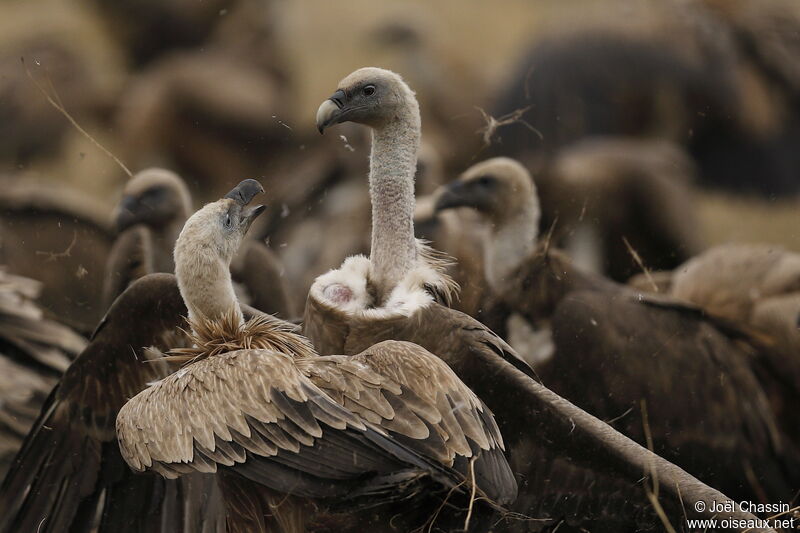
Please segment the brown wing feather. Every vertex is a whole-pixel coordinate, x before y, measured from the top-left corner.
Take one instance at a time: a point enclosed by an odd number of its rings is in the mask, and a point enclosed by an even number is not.
[[[492,498],[505,503],[512,502],[516,495],[516,483],[504,457],[502,436],[489,410],[443,361],[418,345],[407,342],[385,340],[354,356],[329,356],[297,361],[298,365],[314,383],[344,406],[365,419],[386,429],[395,438],[449,466],[453,466],[465,476],[470,476],[469,462],[473,458],[478,486]]]
[[[245,461],[246,456],[276,457],[286,452],[297,455],[303,446],[310,447],[323,437],[323,432],[352,429],[362,432],[368,430],[360,418],[339,406],[297,370],[291,357],[277,352],[262,350],[239,350],[204,359],[186,367],[137,395],[122,408],[117,419],[117,432],[123,456],[134,470],[154,469],[168,477],[174,477],[186,471],[210,468],[215,471],[217,464],[229,466]],[[308,470],[320,466],[309,464],[302,466]],[[348,465],[333,465],[345,469]]]

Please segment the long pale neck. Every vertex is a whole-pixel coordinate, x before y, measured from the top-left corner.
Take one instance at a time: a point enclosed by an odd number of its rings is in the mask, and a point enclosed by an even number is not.
[[[416,264],[417,251],[413,225],[414,199],[414,177],[420,140],[420,123],[418,110],[414,109],[407,117],[400,117],[384,127],[373,130],[369,183],[372,206],[371,281],[377,292],[377,304],[381,305],[390,292]]]
[[[486,275],[490,285],[494,288],[499,288],[503,283],[535,249],[538,234],[539,214],[538,202],[531,198],[521,210],[494,230],[486,248]]]
[[[191,264],[176,263],[176,274],[181,294],[188,308],[190,320],[197,321],[202,318],[211,319],[218,319],[232,311],[243,321],[239,303],[235,294],[229,267],[219,258],[199,253],[192,258]]]

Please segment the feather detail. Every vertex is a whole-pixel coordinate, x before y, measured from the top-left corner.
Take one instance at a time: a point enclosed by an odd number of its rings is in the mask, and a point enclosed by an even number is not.
[[[221,317],[212,319],[189,320],[190,330],[185,332],[192,346],[172,349],[164,358],[171,362],[187,364],[207,358],[242,349],[264,349],[284,353],[296,358],[305,358],[317,356],[314,349],[307,339],[300,335],[296,326],[267,314],[257,315],[243,323],[235,312],[231,311]]]

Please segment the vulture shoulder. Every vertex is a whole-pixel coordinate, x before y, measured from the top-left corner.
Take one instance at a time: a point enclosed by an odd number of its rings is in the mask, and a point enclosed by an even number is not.
[[[69,367],[47,400],[0,488],[0,532],[27,531],[58,532],[86,526],[102,531],[173,531],[177,529],[217,530],[225,524],[217,490],[212,479],[200,476],[177,483],[166,481],[156,476],[136,476],[125,466],[115,441],[114,424],[118,409],[149,382],[168,374],[164,364],[150,361],[146,346],[154,345],[166,349],[162,338],[182,324],[185,311],[174,276],[165,274],[154,274],[136,281],[116,300],[97,329],[90,343]]]
[[[749,244],[729,244],[715,247],[691,259],[674,271],[671,286],[671,293],[674,297],[699,305],[712,314],[743,323],[749,322],[753,308],[760,299],[800,291],[800,254],[790,252],[778,246]]]

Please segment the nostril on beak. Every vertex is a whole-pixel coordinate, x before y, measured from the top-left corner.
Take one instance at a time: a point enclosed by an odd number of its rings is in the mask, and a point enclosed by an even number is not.
[[[344,106],[345,94],[343,90],[339,89],[329,99],[340,109]]]

